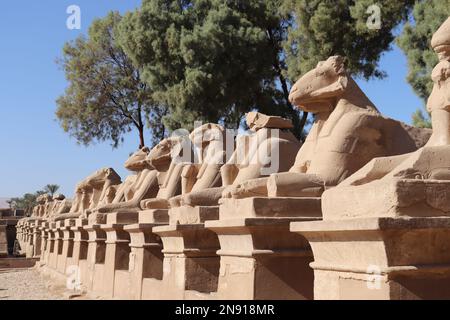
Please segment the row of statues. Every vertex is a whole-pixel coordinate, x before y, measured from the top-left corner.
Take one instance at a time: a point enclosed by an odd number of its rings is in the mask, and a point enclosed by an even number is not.
[[[175,236],[192,237],[203,244],[209,241],[208,252],[220,248],[216,237],[210,230],[216,232],[220,239],[221,255],[230,255],[221,261],[220,276],[226,278],[228,264],[237,263],[239,271],[245,266],[240,259],[245,253],[229,253],[239,245],[229,245],[230,250],[224,249],[243,226],[231,218],[265,217],[266,229],[279,235],[273,228],[283,222],[269,219],[284,218],[288,223],[300,219],[324,219],[310,224],[301,224],[290,230],[297,232],[318,226],[321,222],[370,217],[399,217],[446,216],[450,211],[450,195],[444,182],[450,181],[450,26],[450,17],[434,35],[431,43],[439,58],[439,62],[432,72],[434,87],[427,104],[434,130],[413,128],[398,121],[384,117],[347,72],[344,59],[339,56],[332,56],[301,77],[292,88],[289,99],[294,106],[315,116],[306,140],[302,143],[291,133],[292,121],[280,117],[251,112],[245,117],[249,132],[237,136],[219,124],[203,124],[189,133],[174,135],[163,140],[152,149],[144,147],[129,157],[124,166],[132,173],[124,180],[111,168],[100,169],[78,184],[71,203],[60,194],[52,198],[46,195],[40,197],[30,221],[45,221],[68,227],[63,222],[75,219],[85,221],[91,231],[97,224],[110,232],[116,227],[113,216],[129,213],[133,215],[131,230],[147,230],[144,224],[151,222],[152,232],[161,237],[164,245],[174,245],[168,239]],[[264,239],[264,232],[254,231],[264,222],[260,221],[244,230],[252,234],[255,248],[258,237],[263,237],[260,242],[270,248],[270,240],[279,245],[280,239]],[[179,229],[180,225],[196,226],[196,237]],[[202,248],[196,248],[194,257],[214,261],[216,255],[201,256]],[[163,251],[171,260],[172,248]],[[293,247],[282,251],[285,258]],[[114,231],[122,236],[126,228]],[[191,251],[181,250],[188,258]],[[227,287],[219,283],[219,291]],[[264,199],[259,205],[255,199]],[[307,244],[301,250],[310,250]],[[273,254],[275,250],[262,251]],[[161,212],[165,218],[159,220]]]
[[[227,136],[223,127],[216,124],[207,124],[195,129],[189,136],[193,156],[195,150],[198,155],[194,161],[176,163],[174,150],[184,141],[182,137],[166,138],[151,150],[145,147],[133,154],[125,163],[125,167],[133,173],[123,181],[111,167],[98,170],[77,185],[73,202],[69,208],[66,200],[60,195],[50,200],[46,194],[39,199],[40,204],[34,216],[57,220],[101,215],[121,210],[165,209],[182,205],[217,205],[220,198],[242,198],[254,196],[279,197],[303,197],[320,196],[325,190],[337,185],[375,158],[408,154],[417,149],[417,142],[403,123],[383,117],[345,70],[344,61],[341,57],[335,56],[318,64],[317,68],[304,75],[294,86],[290,95],[291,102],[303,110],[314,114],[314,122],[303,146],[289,130],[293,127],[289,120],[253,112],[247,115],[247,125],[254,134],[237,137],[233,153],[227,157]],[[262,166],[271,166],[257,158],[264,149],[277,151],[272,160],[279,162],[278,173],[264,174]],[[276,130],[276,136],[270,136],[272,130]],[[438,140],[435,133],[431,139]]]

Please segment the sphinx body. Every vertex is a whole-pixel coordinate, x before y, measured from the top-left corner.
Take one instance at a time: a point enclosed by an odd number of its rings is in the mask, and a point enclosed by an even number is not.
[[[239,199],[253,196],[286,197],[320,197],[324,190],[337,185],[350,175],[362,167],[374,157],[403,154],[416,150],[416,145],[414,140],[399,122],[383,117],[350,76],[346,72],[342,57],[334,56],[323,62],[319,63],[317,67],[306,74],[293,86],[290,95],[291,102],[296,106],[305,111],[314,113],[315,119],[312,127],[304,143],[298,153],[294,164],[287,173],[272,174],[269,178],[244,182],[228,193],[222,194],[226,198],[232,197]]]
[[[58,221],[68,219],[75,219],[80,217],[87,216],[99,205],[97,204],[104,202],[107,198],[111,199],[110,193],[115,187],[121,183],[121,177],[111,168],[103,168],[96,171],[78,184],[75,191],[75,196],[71,208],[68,213],[57,215],[51,220]]]
[[[185,165],[181,173],[182,179],[182,194],[178,196],[169,199],[169,208],[175,208],[180,206],[183,196],[189,193],[201,191],[208,188],[213,188],[220,187],[222,184],[220,169],[227,160],[226,143],[226,138],[225,129],[220,125],[208,123],[194,130],[190,135],[190,139],[196,151],[194,163]]]
[[[344,181],[336,189],[325,192],[323,199],[323,210],[325,215],[331,219],[376,216],[431,216],[442,216],[450,213],[450,194],[447,190],[450,181],[450,19],[449,17],[433,36],[432,46],[438,55],[440,60],[432,72],[434,86],[427,103],[427,108],[431,115],[433,129],[433,133],[427,144],[415,152],[394,157],[382,157],[374,159],[360,170]]]
[[[227,162],[220,168],[221,172],[222,187],[208,188],[183,195],[181,199],[181,204],[188,206],[217,206],[220,199],[223,193],[228,193],[241,183],[250,179],[255,179],[264,176],[268,176],[270,173],[287,171],[292,165],[301,144],[289,130],[292,128],[292,124],[289,120],[273,116],[267,116],[263,114],[254,112],[250,112],[247,116],[247,125],[253,133],[248,136],[241,136],[237,138],[235,151]]]
[[[183,167],[187,164],[181,161],[178,157],[185,157],[188,159],[192,159],[192,149],[190,143],[186,137],[180,136],[174,136],[162,140],[156,147],[152,149],[148,156],[150,164],[154,167],[157,172],[156,177],[156,181],[158,185],[158,191],[155,197],[142,200],[140,205],[143,210],[150,209],[168,209],[169,205],[169,199],[180,194],[182,190],[181,185]],[[186,152],[184,156],[182,154]]]

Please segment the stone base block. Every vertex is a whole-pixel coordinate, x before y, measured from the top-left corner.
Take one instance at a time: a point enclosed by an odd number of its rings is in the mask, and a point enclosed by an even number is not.
[[[6,225],[0,225],[0,258],[8,256],[8,246],[6,229]]]
[[[204,228],[204,224],[193,224],[191,225],[172,225],[153,228],[153,232],[160,236],[164,245],[164,250],[163,283],[159,296],[153,296],[153,298],[160,299],[186,299],[185,295],[186,291],[194,291],[202,293],[206,295],[217,290],[217,281],[220,263],[216,251],[220,248],[217,236],[211,231]]]
[[[218,221],[209,221],[204,224],[218,235],[221,249],[217,253],[220,257],[220,271],[217,296],[220,299],[229,300],[302,299],[313,299],[313,271],[308,264],[313,261],[312,252],[308,243],[304,237],[289,233],[289,224],[293,221],[305,220],[301,218],[294,219],[282,218],[243,218]]]
[[[136,224],[125,226],[124,230],[130,234],[130,242],[131,252],[129,258],[128,276],[124,275],[125,271],[120,271],[121,275],[115,280],[119,282],[114,285],[118,288],[130,288],[126,291],[118,290],[116,297],[126,299],[142,299],[142,294],[143,282],[145,278],[153,279],[157,282],[161,282],[163,278],[163,262],[164,256],[162,252],[162,242],[159,236],[153,233],[153,228],[163,224]],[[124,284],[123,281],[129,281]]]
[[[167,209],[151,209],[139,212],[139,217],[138,219],[139,223],[144,224],[168,224],[169,222],[169,210]]]
[[[210,220],[219,220],[219,206],[198,206],[194,207],[190,206],[182,206],[169,209],[170,223],[171,225],[180,224],[196,224],[203,223]]]
[[[296,222],[291,224],[291,231],[305,236],[311,245],[314,255],[314,262],[310,265],[314,270],[314,291],[315,299],[373,299],[396,300],[423,299],[450,299],[450,218],[366,218],[330,221],[306,222]]]
[[[260,197],[251,197],[253,198],[235,199],[222,199],[220,206],[220,220],[247,217],[251,218],[264,217],[272,218],[281,217],[304,217],[319,218],[322,216],[321,207],[321,200],[319,197],[309,198],[298,198],[278,197],[274,198]]]

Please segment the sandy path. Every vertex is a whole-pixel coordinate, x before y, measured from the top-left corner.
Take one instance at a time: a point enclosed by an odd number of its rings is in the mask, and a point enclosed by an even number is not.
[[[64,290],[60,288],[52,288],[40,275],[35,269],[0,269],[0,301],[3,300],[62,300],[66,299],[64,294]]]

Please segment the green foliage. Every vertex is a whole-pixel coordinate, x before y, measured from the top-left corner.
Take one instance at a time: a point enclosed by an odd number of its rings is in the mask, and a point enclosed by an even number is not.
[[[146,0],[142,5],[141,9],[125,16],[120,26],[120,39],[125,51],[143,71],[143,78],[155,91],[154,97],[161,103],[169,105],[170,113],[164,120],[166,125],[171,129],[182,127],[191,129],[196,119],[206,122],[222,122],[228,126],[235,127],[239,126],[243,114],[254,109],[263,109],[270,114],[289,114],[294,118],[294,110],[287,100],[277,87],[277,76],[275,68],[281,48],[278,39],[270,42],[269,33],[278,34],[282,18],[278,14],[277,7],[282,1],[223,1],[215,0],[181,1]]]
[[[337,54],[347,57],[347,65],[352,74],[367,78],[384,76],[383,72],[378,69],[378,62],[382,53],[388,49],[394,38],[393,29],[406,18],[414,0],[381,0],[377,2],[381,9],[381,30],[370,30],[366,23],[370,15],[366,13],[369,6],[375,4],[370,0],[320,0],[269,0],[265,1],[255,0],[242,1],[236,0],[144,0],[140,9],[126,15],[119,26],[119,41],[127,54],[142,72],[142,78],[155,91],[153,96],[158,103],[168,106],[170,113],[164,117],[164,122],[169,129],[184,127],[190,130],[195,120],[224,123],[228,126],[238,127],[244,113],[255,109],[265,113],[289,117],[295,122],[297,137],[302,133],[307,114],[300,115],[287,100],[290,86],[300,76],[316,66],[317,62]]]
[[[391,44],[395,37],[393,33],[394,28],[407,17],[414,0],[382,0],[376,1],[368,0],[287,0],[285,6],[285,10],[294,12],[295,22],[290,29],[288,39],[284,44],[287,55],[288,76],[293,82],[300,75],[312,69],[321,61],[333,55],[340,55],[346,58],[346,67],[352,75],[359,76],[368,79],[373,77],[378,78],[384,77],[385,73],[379,69],[378,63],[382,53],[390,49]],[[370,5],[377,5],[381,10],[380,14],[381,29],[372,29],[366,26],[371,14],[367,12]]]
[[[60,188],[60,186],[56,184],[49,184],[44,187],[43,191],[47,193],[53,197]]]
[[[433,85],[431,78],[431,72],[438,62],[438,55],[432,50],[430,42],[433,34],[439,27],[450,15],[450,0],[428,0],[426,1],[417,1],[413,11],[413,21],[406,24],[402,34],[397,40],[398,44],[406,54],[408,60],[409,70],[407,80],[412,87],[414,91],[425,103],[431,93]],[[427,118],[419,107],[412,117],[414,126],[431,128],[431,123],[428,116]]]
[[[25,214],[29,217],[32,213],[33,209],[37,204],[37,197],[46,193],[43,191],[38,191],[34,193],[27,193],[22,196],[23,197],[13,198],[8,201],[10,205],[11,209],[17,209],[24,210]]]
[[[117,147],[123,139],[123,134],[138,129],[140,146],[145,145],[144,134],[145,124],[151,127],[153,141],[159,141],[165,134],[160,120],[165,113],[165,108],[153,101],[152,96],[153,92],[147,84],[141,81],[140,73],[133,65],[116,41],[116,28],[122,18],[118,13],[112,12],[106,18],[97,20],[90,27],[88,37],[80,37],[64,46],[63,57],[60,62],[66,74],[69,85],[64,95],[57,100],[58,108],[56,115],[63,129],[77,139],[79,143],[87,145],[95,141],[111,141],[113,147]]]
[[[450,0],[429,0],[425,1],[418,1],[413,10],[413,22],[408,22],[397,42],[405,53],[408,59],[409,71],[407,79],[416,94],[426,102],[432,90],[433,84],[431,77],[431,72],[438,62],[438,58],[432,49],[430,42],[433,34],[439,27],[450,15]]]
[[[432,128],[432,125],[431,120],[429,114],[427,115],[425,115],[423,111],[421,109],[417,109],[415,113],[412,115],[413,125],[420,128]]]

